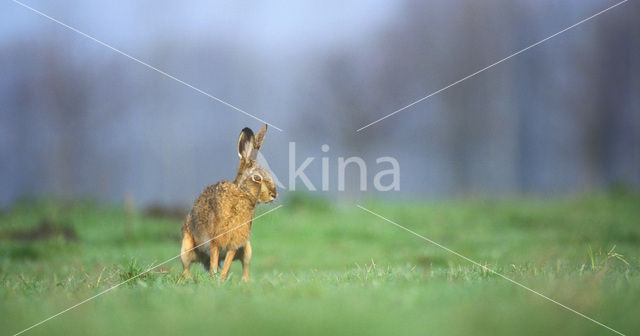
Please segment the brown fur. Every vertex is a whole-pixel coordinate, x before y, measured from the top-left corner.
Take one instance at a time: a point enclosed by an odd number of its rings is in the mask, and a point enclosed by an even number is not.
[[[239,140],[239,154],[241,158],[236,177],[232,182],[224,180],[209,186],[197,197],[191,210],[182,225],[182,243],[181,254],[185,277],[190,277],[190,266],[193,261],[200,261],[212,274],[217,273],[220,258],[225,258],[221,274],[221,280],[226,279],[232,260],[241,260],[243,267],[242,281],[249,281],[248,269],[252,253],[249,239],[255,206],[259,203],[270,202],[278,195],[272,178],[266,170],[257,164],[256,158],[266,132],[267,124],[260,131],[255,137],[250,129],[246,128],[241,132]]]

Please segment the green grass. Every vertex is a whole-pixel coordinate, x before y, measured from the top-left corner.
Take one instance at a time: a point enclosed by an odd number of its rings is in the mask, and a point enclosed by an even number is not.
[[[181,267],[178,258],[24,334],[37,335],[224,333],[297,334],[479,334],[574,334],[591,335],[612,334],[608,330],[351,205],[335,205],[298,196],[284,202],[284,207],[255,221],[252,231],[252,283],[240,283],[240,263],[234,263],[230,280],[225,283],[210,278],[198,264],[193,266],[194,279],[186,281],[180,277]],[[623,333],[632,335],[640,331],[638,308],[640,292],[640,197],[621,193],[570,199],[393,203],[371,202],[363,204],[368,208],[595,319]],[[72,203],[42,201],[24,202],[0,214],[0,333],[11,335],[180,253],[180,220],[149,218],[137,212],[127,213],[122,209],[88,202]],[[46,217],[60,233],[63,228],[76,232],[76,239],[57,234],[42,240],[16,239],[16,233],[22,234],[38,226]],[[263,205],[260,214],[273,205]]]

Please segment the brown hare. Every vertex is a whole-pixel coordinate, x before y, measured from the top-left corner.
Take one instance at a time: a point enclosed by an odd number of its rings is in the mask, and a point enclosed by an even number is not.
[[[273,201],[277,196],[277,192],[274,181],[269,172],[257,163],[257,156],[267,129],[266,123],[255,136],[251,128],[245,128],[241,131],[238,142],[238,153],[240,157],[240,161],[236,177],[232,182],[224,180],[205,188],[195,201],[192,209],[187,216],[182,226],[182,240],[181,255],[185,278],[190,278],[190,266],[193,261],[199,261],[207,268],[212,275],[218,272],[220,258],[224,259],[220,279],[225,280],[228,274],[232,261],[238,259],[242,262],[242,281],[249,281],[249,265],[252,253],[249,240],[254,210],[257,204]]]

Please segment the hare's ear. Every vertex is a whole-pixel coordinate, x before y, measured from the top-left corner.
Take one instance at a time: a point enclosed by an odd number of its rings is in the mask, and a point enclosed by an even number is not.
[[[250,159],[255,160],[257,159],[257,155],[262,145],[266,132],[267,128],[267,124],[264,124],[264,125],[256,135],[254,141],[254,147],[251,153]]]
[[[257,151],[258,150],[261,148],[267,129],[267,124],[264,124],[264,125],[260,130],[255,136],[255,142],[254,147]]]
[[[241,131],[238,141],[238,154],[241,159],[249,159],[253,150],[254,146],[254,142],[255,140],[253,131],[250,128],[246,127]]]

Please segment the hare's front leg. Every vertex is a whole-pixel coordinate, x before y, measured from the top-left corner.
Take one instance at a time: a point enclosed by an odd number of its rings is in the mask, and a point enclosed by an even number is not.
[[[209,270],[211,275],[213,275],[218,272],[219,262],[219,255],[220,247],[214,242],[216,241],[212,241],[208,244],[210,244],[210,266]]]
[[[243,253],[241,261],[242,263],[242,281],[247,282],[250,280],[249,275],[249,267],[252,254],[252,252],[250,242],[246,242],[248,243],[243,247]]]
[[[224,262],[221,273],[221,281],[227,280],[226,279],[232,262],[236,253],[236,250],[227,250]]]
[[[196,254],[194,250],[193,251],[194,245],[194,241],[192,236],[188,233],[184,233],[183,236],[181,250],[181,259],[183,266],[183,276],[188,279],[191,278],[190,271],[190,266],[192,261],[196,259]]]

